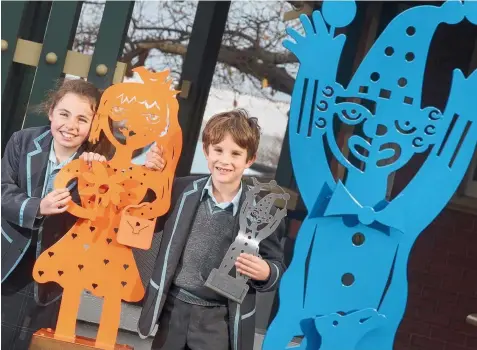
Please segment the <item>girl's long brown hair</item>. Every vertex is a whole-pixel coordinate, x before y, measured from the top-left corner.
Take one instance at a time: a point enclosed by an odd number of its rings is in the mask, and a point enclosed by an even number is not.
[[[70,80],[64,79],[57,80],[56,88],[48,92],[43,102],[35,109],[39,112],[48,115],[55,107],[58,103],[66,94],[71,93],[86,99],[89,101],[92,110],[95,114],[101,98],[102,92],[91,83],[81,79],[74,79]],[[102,134],[99,141],[93,145],[90,141],[86,141],[83,147],[83,151],[99,153],[109,159],[111,156],[113,151],[113,147],[103,134]]]

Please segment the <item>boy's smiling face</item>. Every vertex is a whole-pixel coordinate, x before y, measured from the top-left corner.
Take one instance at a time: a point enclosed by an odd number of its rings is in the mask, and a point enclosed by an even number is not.
[[[55,147],[62,147],[64,151],[70,151],[74,152],[84,143],[88,136],[93,118],[94,114],[88,99],[77,95],[73,93],[67,93],[54,107],[49,114],[49,119],[51,123],[51,130],[55,143]]]
[[[238,184],[242,177],[244,171],[252,165],[255,160],[255,157],[247,161],[247,149],[243,148],[236,144],[232,137],[229,133],[226,133],[222,141],[213,145],[209,145],[207,149],[203,148],[208,165],[208,168],[215,183],[228,184]]]

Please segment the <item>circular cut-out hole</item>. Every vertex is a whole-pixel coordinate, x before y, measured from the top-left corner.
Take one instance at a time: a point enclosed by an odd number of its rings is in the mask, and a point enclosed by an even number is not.
[[[398,81],[398,85],[401,87],[403,87],[407,85],[407,79],[403,77],[401,77]]]
[[[410,52],[409,52],[407,53],[406,53],[405,57],[406,61],[410,62],[414,60],[415,56],[414,53]]]
[[[412,26],[410,26],[406,29],[406,32],[409,36],[413,36],[416,32],[416,28]]]
[[[352,237],[352,243],[356,246],[361,246],[365,241],[365,235],[363,233],[359,232],[357,233],[355,233]]]
[[[385,50],[385,55],[390,56],[392,56],[394,54],[394,50],[393,47],[387,47]]]
[[[338,326],[339,322],[338,324],[338,321],[334,320],[336,321],[333,321],[332,325],[333,323],[333,326],[336,326],[334,327]]]
[[[380,76],[381,75],[377,72],[373,72],[370,77],[373,82],[375,82],[379,80]]]
[[[354,275],[350,273],[344,273],[341,279],[343,285],[346,286],[350,286],[354,283],[355,279]]]

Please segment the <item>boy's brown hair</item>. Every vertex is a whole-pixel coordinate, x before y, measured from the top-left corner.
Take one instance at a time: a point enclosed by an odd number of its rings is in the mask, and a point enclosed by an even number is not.
[[[203,149],[208,150],[209,145],[214,145],[220,143],[225,137],[228,132],[231,135],[235,143],[242,148],[247,149],[247,162],[256,156],[260,139],[260,127],[258,124],[258,119],[254,117],[250,117],[248,113],[245,109],[236,109],[231,111],[220,113],[215,115],[207,122],[202,135]]]

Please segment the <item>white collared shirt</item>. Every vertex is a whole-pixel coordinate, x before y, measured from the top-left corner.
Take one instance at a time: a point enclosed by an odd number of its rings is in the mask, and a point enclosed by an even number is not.
[[[240,203],[240,200],[242,192],[242,183],[240,183],[240,187],[239,190],[235,196],[230,202],[226,202],[218,203],[213,193],[212,180],[211,176],[209,176],[208,180],[202,192],[200,200],[202,201],[204,198],[205,194],[208,194],[212,200],[215,206],[223,210],[227,208],[231,205],[233,206],[233,216],[235,216],[238,211]]]

